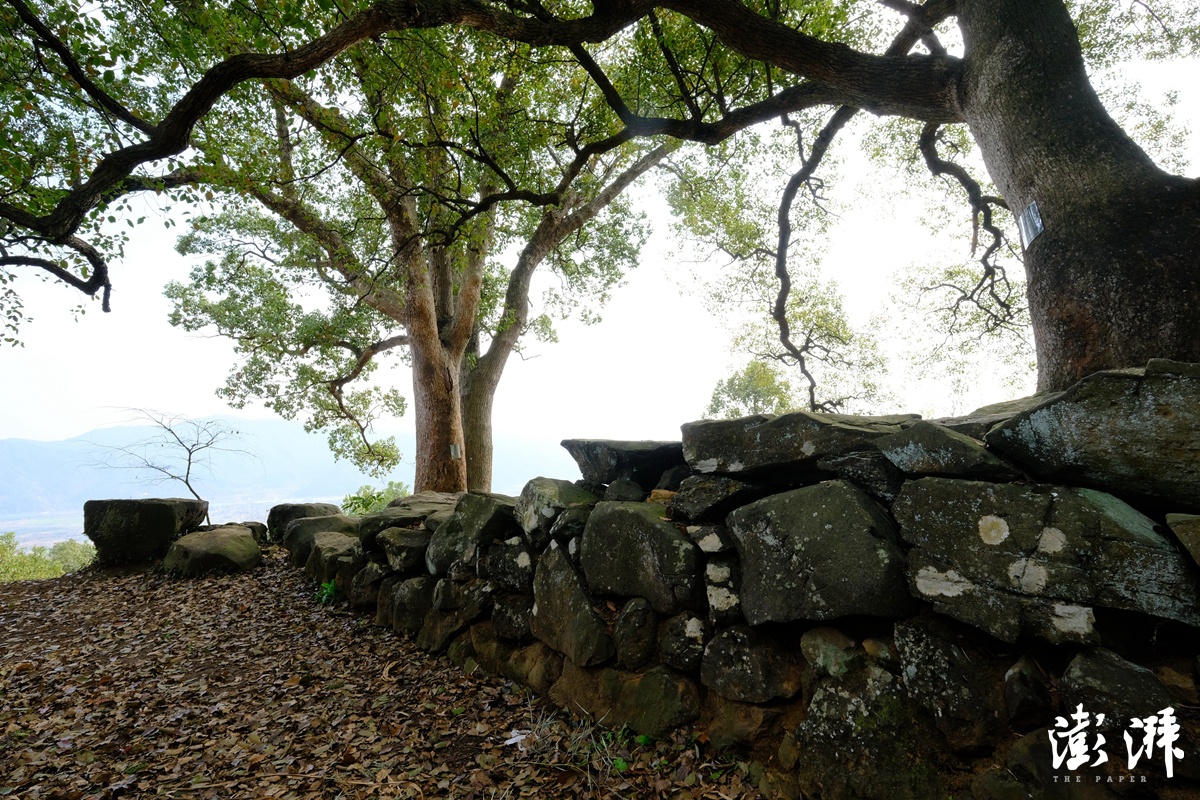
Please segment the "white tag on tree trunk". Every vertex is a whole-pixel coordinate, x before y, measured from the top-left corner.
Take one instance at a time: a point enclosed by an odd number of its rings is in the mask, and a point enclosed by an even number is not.
[[[1017,222],[1022,241],[1023,250],[1027,250],[1033,240],[1044,231],[1044,225],[1037,206],[1034,200],[1019,216]]]

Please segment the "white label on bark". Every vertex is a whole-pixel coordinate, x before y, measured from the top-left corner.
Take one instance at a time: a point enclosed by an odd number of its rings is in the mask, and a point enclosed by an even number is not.
[[[1031,203],[1018,217],[1018,226],[1024,250],[1028,248],[1034,239],[1044,231],[1044,225],[1036,201]]]

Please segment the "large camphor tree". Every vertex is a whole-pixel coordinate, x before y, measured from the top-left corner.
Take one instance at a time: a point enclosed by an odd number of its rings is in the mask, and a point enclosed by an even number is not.
[[[621,193],[666,156],[671,147],[620,131],[578,147],[572,141],[593,136],[599,95],[580,72],[521,43],[490,46],[468,30],[409,31],[361,44],[309,75],[231,92],[191,137],[200,163],[171,173],[176,180],[194,180],[221,192],[220,212],[195,219],[180,245],[189,253],[221,255],[194,271],[190,283],[169,285],[176,324],[229,336],[241,357],[221,393],[237,405],[254,396],[287,417],[306,415],[310,428],[328,428],[334,453],[350,457],[363,469],[383,474],[397,464],[396,447],[370,433],[378,417],[405,410],[396,389],[363,388],[363,381],[388,354],[399,354],[411,368],[416,440],[415,485],[419,491],[490,490],[492,466],[492,405],[506,362],[528,332],[553,335],[549,313],[535,313],[534,273],[546,263],[556,276],[549,310],[562,315],[595,305],[636,261],[643,230]],[[209,8],[201,21],[176,18],[156,29],[161,54],[179,56],[167,43],[186,35],[227,47],[264,38],[263,14],[217,14]]]
[[[1109,50],[1169,43],[1186,53],[1198,40],[1197,10],[1184,4],[1103,0],[961,0],[833,2],[703,0],[570,2],[455,0],[396,0],[340,7],[341,23],[315,31],[301,3],[289,4],[274,47],[231,55],[177,88],[139,82],[136,51],[114,56],[103,47],[103,26],[80,30],[67,9],[51,6],[40,12],[22,0],[7,0],[2,23],[11,34],[0,47],[8,77],[0,110],[6,116],[0,211],[4,224],[0,269],[39,268],[89,293],[108,294],[108,243],[96,237],[101,209],[129,193],[169,185],[172,177],[152,170],[154,162],[185,152],[198,123],[222,97],[247,81],[293,79],[372,39],[400,31],[459,26],[486,32],[481,48],[519,42],[560,52],[586,72],[607,105],[612,125],[599,136],[663,135],[712,144],[763,120],[822,107],[833,109],[788,188],[792,197],[809,180],[838,129],[858,111],[909,118],[924,124],[918,145],[931,169],[962,184],[985,239],[976,294],[989,292],[1000,277],[992,258],[1003,243],[993,212],[1003,206],[1024,223],[1023,258],[1042,389],[1059,389],[1096,370],[1140,365],[1153,356],[1200,362],[1200,287],[1194,265],[1200,234],[1200,184],[1161,170],[1108,114],[1089,82],[1079,37]],[[982,155],[994,193],[938,151],[941,127],[963,124]],[[84,145],[58,125],[64,108],[103,120]],[[881,19],[870,36],[848,21],[881,6],[902,15],[889,32]],[[788,214],[781,213],[779,258],[786,306]],[[145,119],[137,99],[148,92],[164,98],[152,120]],[[959,55],[948,51],[938,33],[951,25],[962,41]],[[633,62],[593,57],[595,42]],[[26,150],[35,169],[20,167]]]

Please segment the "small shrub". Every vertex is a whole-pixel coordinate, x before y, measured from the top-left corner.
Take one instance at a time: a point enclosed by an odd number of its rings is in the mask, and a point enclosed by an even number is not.
[[[378,488],[367,485],[361,486],[356,493],[350,494],[344,497],[341,504],[342,509],[345,514],[359,516],[386,508],[391,501],[399,497],[409,496],[410,492],[409,487],[401,481],[390,481],[386,486]]]
[[[325,605],[333,604],[337,598],[337,589],[336,580],[332,580],[321,584],[317,590],[314,599],[319,603]]]

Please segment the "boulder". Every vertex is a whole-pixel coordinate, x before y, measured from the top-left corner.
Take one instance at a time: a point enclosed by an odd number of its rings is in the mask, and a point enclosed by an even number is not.
[[[370,561],[352,578],[348,595],[349,604],[353,608],[364,611],[377,609],[379,591],[385,578],[397,574],[389,566]]]
[[[246,571],[260,565],[262,560],[260,547],[251,530],[241,526],[224,526],[213,530],[187,534],[177,540],[170,546],[163,563],[164,570],[187,578],[212,573],[230,573]]]
[[[1154,523],[1117,498],[1090,489],[1000,484],[926,477],[906,484],[892,509],[904,540],[913,546],[909,553],[909,572],[915,594],[931,602],[935,610],[975,626],[1009,643],[1025,632],[1053,643],[1098,643],[1093,606],[1135,611],[1192,625],[1200,625],[1200,590],[1191,561],[1155,529]]]
[[[641,502],[646,499],[648,492],[635,481],[630,478],[622,477],[612,482],[606,489],[603,495],[603,500],[607,501],[628,502]]]
[[[305,563],[305,573],[311,579],[319,583],[325,583],[336,579],[339,590],[343,593],[348,591],[354,575],[365,565],[365,559],[357,536],[335,531],[320,531],[313,534],[310,556]]]
[[[593,608],[582,581],[560,546],[552,546],[539,560],[534,579],[534,604],[532,612],[531,629],[534,636],[567,657],[569,661],[579,666],[586,666],[603,662],[613,654],[614,648],[611,638],[606,632],[605,622]]]
[[[502,591],[527,594],[531,593],[536,566],[536,561],[522,536],[516,536],[502,542],[494,542],[487,548],[485,558],[485,571],[488,578]]]
[[[743,616],[751,625],[798,620],[821,621],[855,614],[899,619],[915,609],[906,584],[904,561],[892,523],[877,505],[861,490],[844,481],[831,481],[771,496],[732,512],[726,522],[736,542],[742,573],[740,600]]]
[[[413,520],[423,520],[433,514],[438,514],[454,508],[462,494],[445,492],[426,491],[395,498],[389,502],[387,508],[402,509],[413,515]]]
[[[659,737],[673,729],[696,720],[700,712],[699,691],[692,681],[663,666],[654,667],[643,673],[629,673],[610,668],[582,669],[568,660],[563,662],[562,674],[550,689],[550,698],[560,706],[574,711],[581,709],[593,718],[603,720],[603,724],[614,728],[625,727],[636,733]]]
[[[486,575],[486,565],[481,569],[480,560],[489,544],[497,538],[519,537],[521,531],[513,517],[515,499],[504,495],[481,493],[469,493],[461,496],[452,515],[431,535],[425,557],[425,564],[431,574],[442,576],[457,571],[472,574]],[[528,587],[520,587],[513,591],[528,591]]]
[[[958,477],[999,482],[1007,482],[1021,479],[1022,475],[1018,470],[991,453],[977,440],[934,423],[918,421],[901,432],[876,439],[874,444],[886,459],[908,476],[933,476]]]
[[[707,737],[707,745],[720,753],[732,749],[751,750],[768,736],[772,725],[782,715],[779,709],[757,704],[741,703],[724,698],[714,692],[709,692],[704,699],[701,725]],[[765,797],[775,797],[779,796],[762,791]],[[764,788],[760,782],[760,792]]]
[[[392,627],[393,610],[396,588],[404,578],[394,573],[384,578],[380,583],[377,594],[376,611],[373,624],[382,627]]]
[[[563,669],[563,657],[540,641],[524,646],[502,640],[492,622],[485,621],[472,625],[469,636],[479,664],[487,672],[507,678],[528,687],[540,696],[547,696],[553,685],[561,676]]]
[[[660,665],[640,673],[624,674],[619,690],[605,723],[618,727],[623,725],[637,733],[659,738],[679,727],[695,721],[700,715],[700,695],[696,684],[690,679]]]
[[[376,544],[383,552],[390,567],[398,572],[407,574],[425,570],[425,559],[431,536],[429,530],[391,527],[379,532],[375,537]]]
[[[363,516],[360,523],[360,537],[366,550],[377,552],[379,548],[376,543],[376,538],[379,533],[389,528],[423,529],[432,532],[452,513],[461,494],[434,492],[421,492],[416,494],[397,498],[386,508]]]
[[[506,539],[519,534],[521,529],[515,518],[516,498],[500,494],[472,492],[461,496],[454,510],[454,514],[460,518],[463,530],[477,544],[486,544],[497,539]]]
[[[1049,677],[1030,655],[1024,655],[1006,671],[1004,678],[1004,689],[1006,709],[1012,726],[1019,731],[1027,731],[1048,725],[1053,715],[1054,708]]]
[[[840,679],[826,678],[818,683],[795,735],[798,777],[803,796],[836,800],[924,800],[950,797],[944,774],[945,742],[926,711],[906,693],[894,676],[870,662]]]
[[[694,472],[702,474],[770,475],[774,478],[781,473],[814,467],[819,459],[853,450],[878,437],[898,432],[918,416],[914,415],[881,416],[876,417],[794,412],[775,417],[759,415],[733,420],[706,420],[684,424],[682,428],[684,458]]]
[[[425,617],[415,641],[416,646],[430,653],[440,653],[446,650],[454,640],[474,622],[491,610],[492,586],[482,581],[463,583],[443,579],[435,583],[430,602],[430,609]]]
[[[1143,369],[1108,371],[1090,375],[1061,394],[997,426],[987,436],[987,444],[1040,480],[1093,487],[1126,497],[1146,499],[1175,506],[1180,510],[1200,511],[1200,451],[1195,447],[1200,438],[1200,366],[1153,360]]]
[[[861,488],[874,498],[888,504],[893,501],[903,482],[904,477],[902,471],[876,449],[865,446],[852,452],[828,456],[817,461],[816,466],[822,472],[850,482]]]
[[[463,528],[461,517],[453,515],[430,536],[428,547],[425,552],[425,563],[427,571],[431,574],[439,577],[448,575],[456,565],[466,572],[475,572],[478,553],[478,545]]]
[[[683,480],[691,476],[691,469],[683,462],[681,453],[681,462],[677,465],[666,470],[655,486],[653,491],[657,491],[674,492],[678,491]]]
[[[664,508],[643,503],[602,502],[597,504],[588,520],[580,546],[580,562],[589,587],[593,592],[628,597],[644,597],[659,614],[672,615],[697,602],[700,585],[700,555],[695,545],[672,524],[663,519]]]
[[[662,476],[667,470],[684,464],[681,442],[568,439],[561,443],[578,465],[584,481],[595,484],[608,485],[624,477],[633,481],[647,491],[656,487]]]
[[[550,529],[550,538],[562,544],[573,539],[581,537],[594,506],[592,503],[570,506],[559,514]]]
[[[632,598],[624,604],[614,621],[612,635],[616,651],[616,663],[619,668],[630,670],[640,669],[650,662],[656,652],[658,619],[650,604],[643,598]]]
[[[194,499],[166,498],[162,499],[137,499],[91,500],[84,503],[84,533],[96,547],[96,564],[103,566],[146,563],[163,558],[173,543],[183,534],[196,530],[204,521],[208,508],[208,502]]]
[[[328,516],[301,517],[288,522],[281,543],[289,552],[293,566],[303,567],[307,562],[312,550],[313,537],[320,532],[334,532],[357,536],[359,532],[359,518],[337,514]]]
[[[595,504],[598,500],[597,496],[568,481],[539,477],[527,483],[516,503],[514,513],[534,550],[539,551],[545,548],[551,538],[551,530],[559,515],[571,506]]]
[[[494,597],[491,620],[495,627],[496,634],[503,639],[519,641],[527,641],[533,638],[531,628],[532,614],[534,599],[530,594],[505,594]]]
[[[1132,663],[1110,650],[1100,647],[1082,651],[1069,663],[1062,677],[1060,687],[1063,710],[1074,714],[1079,706],[1093,717],[1093,727],[1103,730],[1127,730],[1131,720],[1146,718],[1174,705],[1172,697],[1153,672],[1146,668]],[[1105,720],[1102,724],[1095,721],[1096,714],[1105,714]]]
[[[1167,514],[1166,519],[1167,525],[1179,541],[1184,546],[1194,562],[1200,566],[1200,515],[1180,514]]]
[[[802,688],[803,674],[802,662],[794,646],[748,626],[736,626],[720,632],[707,644],[702,657],[701,678],[704,685],[721,696],[739,702],[764,703],[777,699],[787,699],[796,695]]]
[[[997,425],[1010,419],[1018,414],[1039,406],[1061,395],[1061,392],[1047,392],[988,405],[975,410],[964,416],[929,420],[934,423],[982,442],[988,432]]]
[[[773,489],[722,476],[698,475],[683,480],[678,491],[670,500],[671,517],[685,522],[698,523],[720,523],[731,511],[773,493]]]
[[[970,752],[985,749],[991,739],[1007,727],[1002,682],[997,669],[990,669],[988,657],[967,637],[936,618],[919,618],[895,625],[895,643],[900,656],[905,689],[931,716],[953,750]]]
[[[391,597],[391,608],[390,617],[392,628],[398,633],[416,636],[421,630],[432,605],[432,597],[435,586],[435,580],[427,575],[404,580],[396,584]],[[382,593],[379,601],[385,601]]]
[[[830,676],[834,678],[842,678],[853,668],[861,666],[862,658],[855,646],[855,642],[836,628],[828,627],[818,627],[807,631],[800,637],[800,650],[805,660],[811,667],[816,677]]]
[[[274,543],[282,543],[288,524],[295,520],[308,517],[322,517],[342,514],[339,506],[326,503],[284,503],[273,506],[268,513],[267,523],[268,541]]]
[[[663,663],[683,673],[693,673],[699,670],[707,641],[710,635],[709,625],[705,620],[689,612],[684,612],[668,619],[662,623],[658,638],[659,652]]]

